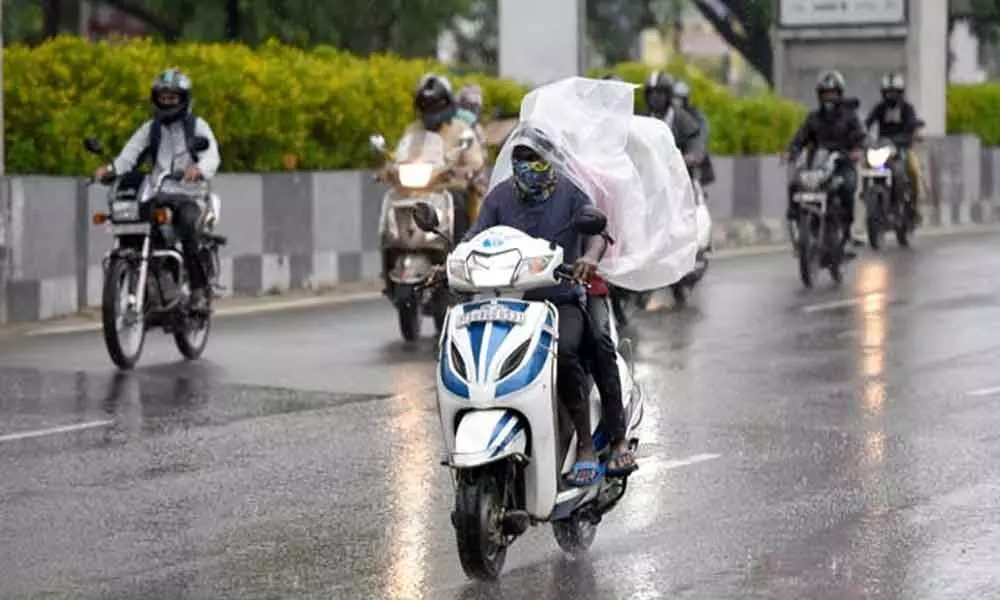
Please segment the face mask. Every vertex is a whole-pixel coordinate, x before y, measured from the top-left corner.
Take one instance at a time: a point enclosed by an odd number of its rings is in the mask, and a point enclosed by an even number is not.
[[[551,165],[543,161],[536,161],[514,160],[512,164],[514,184],[521,194],[528,199],[538,201],[546,199],[551,195],[555,188],[556,177]]]
[[[825,112],[832,112],[836,107],[836,102],[831,100],[821,102],[821,109]]]
[[[467,109],[458,109],[455,116],[471,125],[475,124],[477,120],[477,116],[474,112]]]
[[[421,120],[425,128],[431,131],[436,131],[438,130],[455,117],[456,110],[453,106],[436,113],[425,113],[421,116]]]
[[[654,91],[649,94],[647,101],[648,106],[651,112],[658,114],[662,114],[666,113],[672,102],[672,99],[665,93],[661,91]]]

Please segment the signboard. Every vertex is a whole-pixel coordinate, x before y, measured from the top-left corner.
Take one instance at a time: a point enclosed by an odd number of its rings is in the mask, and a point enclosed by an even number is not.
[[[907,21],[907,0],[779,0],[779,26],[787,28],[800,28],[804,27],[819,28],[853,26],[890,26],[905,25]]]

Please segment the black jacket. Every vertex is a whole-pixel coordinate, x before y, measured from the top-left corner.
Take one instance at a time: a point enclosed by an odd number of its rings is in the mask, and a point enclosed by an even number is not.
[[[790,143],[788,149],[789,154],[796,155],[805,148],[815,149],[822,148],[827,150],[844,152],[861,148],[868,137],[857,114],[858,100],[853,98],[842,100],[833,111],[828,113],[819,109],[810,112]]]
[[[865,129],[870,129],[874,124],[878,123],[880,137],[887,138],[898,144],[909,144],[911,136],[922,124],[912,104],[904,100],[898,104],[895,108],[889,107],[885,101],[879,102],[871,111],[865,121]]]

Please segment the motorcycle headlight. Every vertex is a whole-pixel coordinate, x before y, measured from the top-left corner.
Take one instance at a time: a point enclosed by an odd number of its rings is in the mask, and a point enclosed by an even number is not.
[[[870,149],[866,151],[866,160],[870,168],[881,168],[886,162],[892,154],[892,149],[889,147]]]
[[[519,279],[523,276],[537,275],[543,272],[548,268],[554,257],[552,254],[548,255],[524,258],[519,263],[514,277],[515,281]]]
[[[430,182],[433,174],[434,166],[429,163],[410,163],[398,165],[398,177],[401,185],[408,188],[425,188]]]

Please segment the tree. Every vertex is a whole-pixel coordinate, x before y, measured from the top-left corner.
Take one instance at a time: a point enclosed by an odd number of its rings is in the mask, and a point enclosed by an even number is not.
[[[773,86],[774,82],[774,57],[771,42],[771,29],[774,17],[774,4],[772,0],[692,0],[697,9],[713,26],[722,38],[731,46]]]

